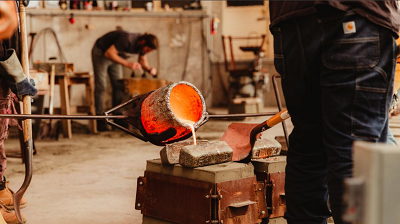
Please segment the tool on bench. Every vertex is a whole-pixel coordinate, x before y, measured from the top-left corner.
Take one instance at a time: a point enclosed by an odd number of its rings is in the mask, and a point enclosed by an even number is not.
[[[251,150],[253,149],[255,142],[260,135],[261,132],[265,131],[290,117],[287,110],[285,109],[272,117],[265,121],[260,124],[236,123],[232,123],[225,132],[220,140],[228,143],[228,144],[234,151],[232,160],[237,161],[250,162],[251,156]]]

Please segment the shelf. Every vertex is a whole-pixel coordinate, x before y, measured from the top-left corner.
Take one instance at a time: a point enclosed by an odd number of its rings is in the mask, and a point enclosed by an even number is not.
[[[74,14],[75,17],[82,16],[105,17],[147,17],[151,18],[152,17],[156,18],[163,17],[173,17],[175,18],[184,17],[207,18],[208,16],[205,11],[199,10],[174,11],[167,11],[169,12],[161,11],[131,11],[127,12],[111,11],[95,11],[73,10],[49,9],[26,9],[26,15],[31,16],[70,16],[70,14]]]

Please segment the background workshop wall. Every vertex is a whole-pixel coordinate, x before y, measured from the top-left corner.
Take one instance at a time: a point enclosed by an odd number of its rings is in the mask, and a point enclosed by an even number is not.
[[[198,87],[206,99],[207,106],[226,106],[228,102],[227,96],[224,90],[229,86],[228,75],[224,68],[221,35],[243,36],[267,34],[263,67],[268,70],[269,76],[276,73],[273,65],[272,40],[268,27],[269,23],[268,1],[264,1],[264,6],[254,6],[228,7],[226,1],[201,1],[203,10],[189,11],[172,11],[168,12],[162,11],[147,12],[141,11],[122,12],[108,11],[63,11],[55,9],[27,9],[28,23],[28,32],[39,32],[45,28],[51,28],[56,32],[63,50],[68,62],[74,63],[75,71],[81,72],[88,71],[92,72],[91,56],[90,55],[91,49],[97,38],[119,26],[126,30],[134,32],[146,32],[153,33],[159,37],[160,41],[159,61],[157,52],[153,52],[148,55],[151,64],[159,68],[159,78],[175,82],[183,79],[192,83]],[[39,60],[46,61],[51,57],[59,57],[57,47],[52,36],[46,33],[37,43],[32,57],[33,61]],[[239,61],[238,66],[247,66],[253,57],[252,53],[235,51],[235,55]],[[79,104],[84,103],[82,91],[84,87],[75,86],[72,91],[71,104]],[[267,85],[267,92],[264,97],[264,105],[269,106],[275,105],[275,99],[270,81]],[[220,22],[215,35],[210,35],[210,23],[213,18],[218,18]],[[70,13],[74,13],[75,23],[69,24]],[[124,76],[129,77],[132,72],[124,68]],[[131,60],[138,60],[134,56]],[[56,97],[55,107],[58,101]]]
[[[207,77],[209,73],[205,57],[206,42],[202,35],[203,30],[206,25],[205,20],[206,14],[201,11],[191,12],[186,11],[182,12],[115,12],[93,11],[89,12],[81,11],[73,11],[75,21],[74,25],[69,22],[70,12],[58,10],[51,10],[35,9],[27,11],[28,21],[28,32],[39,32],[45,28],[50,28],[54,30],[58,37],[61,46],[68,62],[74,63],[75,71],[81,72],[88,71],[92,72],[91,53],[92,47],[97,39],[104,34],[115,29],[118,26],[127,31],[144,33],[145,32],[152,33],[159,37],[160,50],[152,52],[148,55],[150,65],[154,66],[159,68],[159,79],[167,79],[172,82],[184,80],[192,83],[200,89],[204,96],[209,96],[208,92],[210,91]],[[60,59],[57,46],[52,35],[46,34],[39,38],[34,48],[34,52],[32,56],[32,61],[40,60],[45,62],[51,57],[56,57]],[[130,77],[131,73],[130,69],[124,69],[124,77]],[[72,96],[71,104],[76,103],[77,100]],[[129,60],[137,60],[137,57],[133,57]],[[78,91],[71,91],[73,96]],[[207,101],[209,106],[212,101]]]

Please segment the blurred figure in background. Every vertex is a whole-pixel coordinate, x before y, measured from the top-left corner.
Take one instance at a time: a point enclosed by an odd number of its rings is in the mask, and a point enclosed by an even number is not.
[[[154,76],[158,74],[155,68],[149,66],[146,55],[152,51],[158,48],[158,40],[156,36],[149,34],[132,33],[122,30],[117,30],[107,33],[98,39],[92,49],[92,60],[95,78],[95,100],[96,114],[101,116],[104,112],[103,105],[104,93],[106,89],[107,75],[110,79],[112,90],[112,106],[114,107],[122,103],[123,84],[120,80],[123,78],[122,69],[122,65],[132,70],[141,69],[149,73]],[[97,125],[98,131],[107,131],[108,129],[107,125],[102,121],[98,121]],[[138,54],[139,56],[138,62],[131,62],[127,60],[128,56],[125,54]]]

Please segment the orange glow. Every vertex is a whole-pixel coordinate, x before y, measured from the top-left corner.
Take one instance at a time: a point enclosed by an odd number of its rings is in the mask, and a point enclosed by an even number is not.
[[[178,84],[172,88],[169,93],[169,97],[165,98],[165,94],[159,94],[159,92],[155,92],[151,94],[143,101],[141,109],[141,119],[143,127],[148,134],[154,134],[161,133],[172,127],[176,130],[176,134],[170,138],[162,141],[163,143],[167,143],[171,141],[193,133],[193,137],[195,138],[195,132],[190,127],[195,125],[203,116],[203,103],[201,95],[192,86],[185,84]],[[161,98],[168,99],[168,109],[164,102]]]
[[[201,99],[196,90],[191,87],[187,85],[182,84],[174,87],[170,94],[170,107],[173,113],[179,120],[184,121],[188,121],[197,122],[201,117],[203,108]]]

